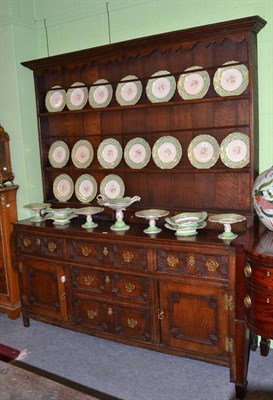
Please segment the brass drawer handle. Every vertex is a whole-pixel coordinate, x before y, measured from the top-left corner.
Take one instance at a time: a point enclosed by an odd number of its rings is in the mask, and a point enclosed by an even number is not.
[[[206,263],[206,264],[208,271],[213,272],[215,272],[219,266],[219,263],[215,260],[208,260]]]
[[[135,286],[134,284],[130,282],[126,282],[125,285],[125,290],[129,293],[133,292],[135,290]]]
[[[107,256],[109,253],[108,248],[106,246],[102,249],[104,250],[102,251],[105,256]]]
[[[131,328],[135,328],[137,326],[138,322],[138,321],[132,318],[133,319],[128,318],[127,321],[128,326]]]
[[[189,267],[193,267],[195,264],[196,263],[195,258],[194,256],[189,256],[187,259],[187,264]]]
[[[28,238],[24,238],[23,243],[25,247],[29,247],[31,244],[31,240]]]
[[[170,254],[167,258],[167,263],[169,267],[175,267],[179,262],[179,260],[177,256],[170,256]]]
[[[81,251],[83,256],[88,257],[90,254],[92,250],[86,246],[82,247],[81,246]]]
[[[89,319],[94,319],[97,315],[97,313],[95,311],[91,310],[87,310],[87,315]]]
[[[85,285],[89,286],[94,281],[93,277],[92,277],[89,275],[85,275],[84,277],[84,281]]]
[[[165,318],[164,311],[162,311],[158,310],[158,316],[157,314],[158,319],[163,320]]]
[[[134,256],[133,254],[128,251],[124,251],[126,252],[123,252],[122,256],[124,261],[128,263],[129,263],[133,260]]]
[[[56,250],[57,246],[54,242],[49,242],[48,245],[48,249],[50,252],[54,252]]]
[[[251,306],[251,302],[252,304],[251,299],[249,295],[246,295],[244,299],[244,303],[246,308],[250,308]]]
[[[244,268],[244,272],[246,277],[250,277],[252,273],[252,269],[249,263],[248,262]]]

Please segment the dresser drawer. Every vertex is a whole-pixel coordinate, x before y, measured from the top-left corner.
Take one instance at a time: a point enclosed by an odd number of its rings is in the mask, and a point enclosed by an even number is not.
[[[41,255],[51,257],[65,259],[65,240],[61,238],[50,237],[46,237],[35,235],[30,235],[26,233],[18,233],[18,245],[19,251],[23,253],[37,255],[37,256]]]
[[[70,241],[69,248],[69,258],[72,260],[79,261],[90,265],[105,266],[113,266],[117,268],[122,268],[147,270],[147,253],[146,249],[134,247],[130,247],[115,245],[108,245],[94,243],[87,241],[76,241]]]
[[[272,338],[273,332],[273,293],[268,292],[264,292],[250,286],[247,286],[247,294],[244,300],[246,309],[246,315],[247,321],[251,328],[255,331],[260,335],[265,337]]]
[[[151,318],[149,310],[134,309],[117,304],[112,304],[109,302],[101,302],[96,299],[91,298],[87,299],[77,294],[73,299],[73,323],[80,326],[94,330],[109,332],[115,335],[143,341],[147,342],[151,341]]]
[[[157,253],[157,270],[163,272],[201,277],[207,277],[219,279],[228,279],[229,267],[229,257],[225,255],[202,254],[190,252],[183,252],[159,250]]]
[[[248,282],[255,286],[273,291],[273,270],[272,266],[267,266],[254,263],[250,260],[248,260],[244,269],[245,275]]]
[[[118,274],[76,267],[71,265],[70,270],[73,289],[80,292],[86,292],[99,295],[105,295],[120,300],[129,301],[133,300],[135,303],[146,304],[150,303],[152,288],[152,284],[150,279],[128,275]]]

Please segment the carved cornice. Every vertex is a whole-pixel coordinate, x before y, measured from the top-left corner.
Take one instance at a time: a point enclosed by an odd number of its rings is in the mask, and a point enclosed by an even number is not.
[[[73,69],[78,65],[91,65],[96,62],[103,63],[114,62],[120,60],[129,60],[137,57],[140,55],[145,57],[151,55],[151,48],[163,53],[169,50],[176,51],[180,49],[190,50],[198,44],[203,44],[208,47],[212,42],[221,43],[226,39],[230,39],[236,42],[241,42],[244,40],[248,40],[250,36],[257,33],[267,22],[261,18],[256,16],[231,21],[203,26],[145,37],[93,48],[49,57],[21,63],[22,65],[40,74],[47,69],[55,70],[64,67]]]

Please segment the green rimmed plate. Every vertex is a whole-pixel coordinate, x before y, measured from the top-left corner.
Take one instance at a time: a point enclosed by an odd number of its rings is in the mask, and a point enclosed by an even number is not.
[[[232,168],[241,168],[245,166],[249,163],[250,159],[249,142],[249,138],[246,134],[239,132],[233,132],[226,137],[222,142],[220,146],[220,156],[222,161],[227,167]]]
[[[75,194],[78,200],[84,203],[87,203],[92,201],[95,197],[96,196],[98,187],[95,179],[92,175],[88,174],[82,174],[77,180],[75,184]]]
[[[93,160],[94,155],[94,151],[92,145],[89,141],[85,140],[78,140],[74,145],[72,149],[71,156],[73,164],[78,168],[86,168],[90,165]]]
[[[90,87],[89,94],[89,102],[92,108],[103,108],[108,106],[112,98],[113,92],[112,86],[111,85],[107,80],[103,79],[99,79],[92,84],[94,85]]]
[[[146,94],[148,98],[152,103],[165,102],[169,101],[173,96],[175,92],[176,88],[176,83],[175,78],[171,75],[169,71],[163,70],[157,72],[153,74],[151,80],[150,78],[148,82],[146,88]],[[170,76],[163,76],[168,75]]]
[[[65,174],[60,174],[62,175],[57,176],[54,181],[53,184],[53,193],[57,200],[64,202],[68,201],[72,196],[74,189],[74,185],[73,181],[69,175]]]
[[[63,110],[66,104],[66,92],[65,90],[60,87],[62,86],[55,85],[48,91],[46,95],[45,102],[46,107],[49,112],[59,112]]]
[[[249,81],[248,71],[247,67],[243,64],[237,65],[231,65],[238,62],[236,61],[231,61],[226,63],[225,63],[223,67],[217,69],[214,76],[213,81],[214,89],[219,95],[223,97],[228,96],[239,95],[244,92],[248,85]]]
[[[201,71],[197,71],[203,68],[198,66],[192,66],[194,67],[187,68],[183,74],[179,78],[177,85],[178,92],[182,99],[186,100],[193,99],[203,98],[206,94],[209,88],[210,84],[210,77],[207,71],[203,70]]]
[[[124,151],[124,158],[127,165],[133,169],[141,169],[147,165],[150,159],[151,155],[151,149],[148,143],[145,139],[141,138],[135,138],[131,140],[127,143],[127,144]]]
[[[110,175],[105,176],[100,185],[100,193],[107,197],[107,198],[114,199],[119,198],[123,198],[125,192],[125,188],[123,180],[117,175],[113,174],[108,174]]]
[[[70,152],[69,151],[68,145],[63,141],[57,141],[51,144],[48,154],[48,156],[50,164],[55,168],[60,168],[64,167],[67,163],[69,159]]]
[[[159,168],[166,169],[171,169],[175,167],[180,161],[182,156],[182,147],[179,141],[175,137],[171,136],[165,136],[158,139],[155,143],[152,150],[152,156],[155,163]]]
[[[115,168],[120,162],[122,158],[122,154],[123,154],[121,145],[120,144],[116,139],[112,138],[108,138],[108,139],[103,140],[100,144],[97,151],[97,157],[99,162],[102,167],[108,169]]]
[[[136,104],[139,100],[141,96],[142,92],[142,85],[141,83],[135,75],[129,75],[121,79],[121,82],[117,85],[116,94],[115,92],[117,102],[122,106],[127,105],[132,105]]]
[[[188,157],[191,164],[195,167],[199,169],[207,169],[212,167],[217,161],[219,157],[219,145],[216,139],[210,135],[199,135],[192,140],[188,148]]]
[[[76,82],[71,85],[70,89],[68,89],[66,96],[66,100],[68,109],[71,110],[78,110],[82,109],[86,105],[88,97],[88,90],[84,83],[80,82]]]

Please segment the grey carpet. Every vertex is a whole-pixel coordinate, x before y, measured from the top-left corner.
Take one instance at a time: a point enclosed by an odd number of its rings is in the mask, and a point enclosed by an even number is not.
[[[211,364],[164,354],[130,346],[123,345],[56,327],[32,320],[29,328],[24,328],[21,318],[14,321],[9,319],[5,314],[0,314],[0,342],[20,350],[27,349],[29,354],[22,361],[22,362],[53,373],[123,400],[235,400],[234,385],[229,382],[229,369]],[[273,400],[273,348],[267,358],[259,356],[259,351],[251,352],[248,378],[249,384],[246,400]]]

